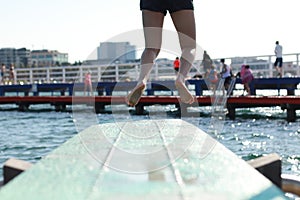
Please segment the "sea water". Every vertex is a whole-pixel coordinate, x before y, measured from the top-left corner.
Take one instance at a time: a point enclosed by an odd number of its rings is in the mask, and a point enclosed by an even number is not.
[[[79,119],[77,114],[75,115],[70,107],[68,112],[56,112],[44,105],[31,108],[31,110],[26,112],[18,112],[15,107],[0,108],[0,174],[2,174],[2,168],[5,161],[10,158],[15,158],[35,163],[41,159],[69,139],[77,134],[80,128],[78,125],[80,119],[83,124],[93,118],[99,123],[148,119],[182,118],[171,113],[175,109],[171,106],[154,106],[148,107],[149,114],[140,116],[130,114],[128,108],[124,107],[120,108],[120,112],[116,112],[105,114],[94,114],[90,116]],[[226,119],[222,121],[222,130],[214,133],[210,133],[211,136],[224,145],[244,160],[248,160],[272,153],[278,153],[282,158],[282,169],[283,173],[300,175],[300,133],[299,118],[296,122],[290,123],[286,121],[286,112],[281,110],[278,106],[273,108],[262,108],[240,109],[236,109],[236,120],[232,120]],[[203,108],[200,112],[200,116],[184,117],[182,119],[195,125],[204,131],[208,130],[211,123],[211,118],[209,109]],[[86,108],[82,107],[83,113]],[[92,109],[91,107],[86,109]],[[298,117],[300,113],[297,113]]]

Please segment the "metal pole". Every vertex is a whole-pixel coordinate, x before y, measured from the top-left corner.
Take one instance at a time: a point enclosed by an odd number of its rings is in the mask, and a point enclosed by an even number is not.
[[[118,81],[119,81],[119,65],[117,64],[115,64],[115,80]]]
[[[50,71],[48,67],[46,72],[47,72],[46,78],[48,84],[49,82],[50,84]]]
[[[79,80],[81,82],[83,82],[83,71],[82,66],[79,66],[79,74],[80,72],[79,77],[80,75]]]
[[[273,56],[269,56],[269,60],[268,58],[269,62],[269,77],[273,77],[273,64],[271,58]]]
[[[101,79],[101,66],[98,66],[97,70],[98,68],[98,81],[102,80]]]
[[[29,76],[30,82],[32,85],[33,81],[33,73],[32,69],[29,69],[29,74],[30,72]]]
[[[155,62],[154,66],[155,64],[155,75],[154,80],[158,80],[158,64]]]
[[[62,72],[63,72],[63,76],[62,81],[64,84],[66,81],[65,76],[66,78],[65,74],[66,72],[64,66]]]
[[[137,82],[139,75],[139,69],[138,71],[139,65],[137,65],[139,64],[135,65],[135,71],[136,75],[135,73],[136,80]]]
[[[297,75],[299,78],[300,74],[299,63],[299,54],[296,54],[296,63]]]

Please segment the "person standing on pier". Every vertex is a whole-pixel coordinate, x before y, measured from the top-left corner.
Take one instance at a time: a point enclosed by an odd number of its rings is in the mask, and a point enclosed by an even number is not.
[[[204,69],[204,73],[205,73],[209,72],[213,63],[209,55],[206,50],[204,50],[202,63],[200,64],[202,65]]]
[[[274,52],[275,52],[276,58],[274,65],[274,68],[275,66],[278,73],[277,77],[278,75],[281,79],[282,77],[282,63],[283,65],[282,50],[283,48],[282,47],[279,43],[279,41],[276,41],[275,45],[276,44]]]
[[[222,59],[220,60],[221,64],[221,76],[223,80],[224,78],[223,94],[224,96],[225,94],[225,89],[226,91],[227,92],[228,92],[229,86],[230,86],[232,73],[230,65],[225,64],[225,59]]]
[[[14,64],[10,64],[9,75],[9,80],[11,84],[16,84],[15,79],[15,73]]]
[[[247,92],[247,96],[250,96],[251,94],[250,86],[249,85],[254,78],[254,77],[251,70],[249,65],[244,65],[243,72],[241,69],[241,79],[244,86],[244,88]]]
[[[1,84],[5,85],[3,84],[5,84],[5,79],[6,67],[4,63],[2,63],[1,68]]]
[[[89,70],[85,75],[84,86],[84,96],[86,95],[86,91],[88,91],[88,97],[89,95],[93,96],[92,86],[91,73]]]
[[[175,85],[179,93],[182,103],[192,104],[194,101],[194,96],[189,91],[185,84],[185,80],[189,72],[195,57],[196,45],[196,31],[193,0],[140,0],[140,8],[142,11],[142,18],[144,30],[145,44],[145,48],[141,57],[141,69],[137,84],[125,99],[126,103],[130,106],[135,106],[139,101],[142,94],[145,89],[148,78],[152,69],[153,64],[159,53],[161,48],[162,38],[162,29],[165,16],[169,10],[174,25],[178,34],[181,50],[180,65],[178,74],[175,81]]]
[[[173,67],[175,71],[176,75],[178,75],[178,73],[180,65],[180,61],[179,57],[176,57],[173,63]]]
[[[214,65],[212,63],[210,70],[209,69],[207,74],[206,72],[207,76],[206,77],[208,81],[207,83],[210,89],[211,90],[212,90],[214,96],[215,94],[216,88],[218,81],[218,72],[216,70]]]

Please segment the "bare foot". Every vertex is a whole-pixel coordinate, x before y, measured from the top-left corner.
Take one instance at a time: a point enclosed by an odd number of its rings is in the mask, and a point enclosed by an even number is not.
[[[125,100],[128,105],[132,107],[136,105],[140,99],[142,94],[143,93],[145,88],[145,84],[143,83],[139,84],[129,93],[129,94],[126,98]]]
[[[192,104],[194,102],[194,98],[192,94],[190,93],[185,84],[181,81],[177,79],[175,83],[175,85],[178,91],[182,102],[188,104]]]

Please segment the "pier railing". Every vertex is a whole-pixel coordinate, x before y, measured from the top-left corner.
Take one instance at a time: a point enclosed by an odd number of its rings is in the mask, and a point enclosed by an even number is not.
[[[16,69],[16,83],[20,84],[53,83],[66,83],[81,82],[84,80],[84,76],[87,71],[91,72],[93,81],[137,81],[140,68],[140,63],[127,63],[123,64],[117,63],[113,63],[108,65],[92,65],[70,66],[46,67],[22,68]],[[234,57],[226,58],[226,63],[231,65],[235,74],[239,71],[242,64],[249,64],[256,78],[267,78],[276,77],[276,70],[273,65],[275,59],[275,55],[260,55],[262,56],[240,57]],[[173,61],[169,60],[164,60],[162,61],[157,61],[154,66],[150,76],[150,80],[171,80],[175,78],[175,74],[173,68]],[[284,54],[283,59],[283,67],[284,77],[300,77],[299,57],[300,53],[293,54]],[[204,74],[203,68],[201,65],[202,60],[199,60],[194,63],[189,75],[192,77],[197,74]],[[212,59],[219,70],[219,59]],[[9,83],[8,76],[7,77],[7,83]]]
[[[256,78],[270,78],[275,77],[277,76],[277,72],[275,66],[274,68],[274,63],[276,59],[275,55],[259,55],[259,56],[237,57],[235,57],[225,58],[228,64],[231,64],[234,73],[237,73],[240,69],[242,64],[246,64],[250,65],[250,67],[253,73]],[[300,75],[300,65],[299,61],[300,57],[300,53],[295,53],[291,54],[283,54],[283,67],[282,65],[283,73],[284,77],[299,77]],[[219,59],[214,59],[215,63],[219,63],[218,62]]]

